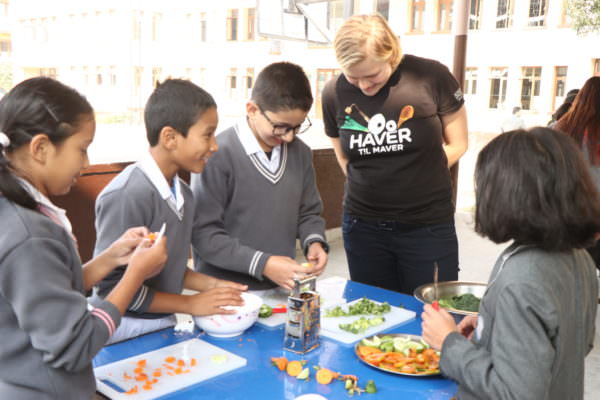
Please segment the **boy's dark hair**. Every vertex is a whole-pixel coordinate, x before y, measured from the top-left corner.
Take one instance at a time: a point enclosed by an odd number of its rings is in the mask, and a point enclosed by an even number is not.
[[[76,132],[78,127],[86,117],[93,118],[93,110],[89,102],[79,93],[75,90],[54,79],[47,77],[36,77],[20,82],[0,100],[0,130],[10,139],[10,145],[5,148],[0,144],[0,193],[13,202],[30,209],[37,209],[37,203],[19,183],[15,178],[12,172],[10,163],[5,155],[29,143],[37,134],[46,134],[50,141],[57,145]]]
[[[252,91],[251,100],[255,102],[263,111],[278,112],[278,111],[300,109],[308,113],[312,105],[313,99],[310,84],[306,75],[301,67],[295,64],[287,62],[277,62],[267,66],[259,73]]]
[[[481,150],[477,160],[475,173],[476,197],[475,231],[497,243],[513,240],[518,244],[533,245],[548,251],[562,251],[590,246],[595,233],[600,231],[600,198],[589,174],[588,167],[574,141],[566,135],[548,128],[535,128],[529,131],[517,130],[499,135]]]
[[[155,146],[158,142],[160,133],[163,128],[168,126],[176,130],[185,137],[187,137],[188,131],[198,120],[207,109],[216,108],[216,104],[212,96],[203,89],[188,80],[178,79],[168,79],[163,82],[159,83],[147,101],[144,112],[144,118],[148,141],[151,146]]]

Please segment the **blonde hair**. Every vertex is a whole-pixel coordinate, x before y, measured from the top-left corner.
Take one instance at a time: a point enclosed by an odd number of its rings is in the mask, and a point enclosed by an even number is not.
[[[334,46],[336,58],[342,69],[347,69],[363,61],[368,57],[374,57],[379,61],[388,62],[394,70],[401,62],[402,54],[399,39],[393,32],[384,18],[378,14],[371,15],[355,15],[346,20],[337,32],[334,42]]]

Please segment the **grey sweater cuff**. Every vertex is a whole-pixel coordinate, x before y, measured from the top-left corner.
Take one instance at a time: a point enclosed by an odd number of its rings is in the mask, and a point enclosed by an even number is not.
[[[112,335],[116,329],[120,324],[121,320],[121,315],[117,308],[111,303],[109,301],[96,299],[94,306],[94,308],[91,312],[94,316],[98,318],[103,322],[107,329],[109,334],[108,337],[112,336]]]
[[[253,274],[251,274],[252,276],[261,281],[263,281],[267,278],[263,275],[263,272],[265,268],[267,260],[273,255],[269,253],[265,253],[261,252],[256,264],[256,267]]]
[[[324,236],[319,234],[309,234],[304,240],[302,245],[303,249],[303,252],[305,256],[307,255],[309,247],[312,243],[317,242],[321,243],[322,246],[325,252],[329,253],[329,246]]]

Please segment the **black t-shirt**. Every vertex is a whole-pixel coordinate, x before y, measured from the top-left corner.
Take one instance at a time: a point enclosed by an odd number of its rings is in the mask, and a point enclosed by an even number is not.
[[[406,55],[399,66],[392,74],[385,86],[375,96],[366,96],[356,87],[350,84],[342,73],[328,82],[322,93],[323,115],[326,135],[339,139],[343,150],[348,159],[346,189],[344,206],[347,213],[364,218],[387,219],[414,224],[432,224],[452,221],[454,210],[451,181],[443,145],[443,129],[440,116],[458,111],[464,102],[459,85],[446,67],[437,61]]]

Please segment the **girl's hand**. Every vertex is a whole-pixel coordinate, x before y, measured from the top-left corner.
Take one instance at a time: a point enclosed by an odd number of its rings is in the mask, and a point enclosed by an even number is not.
[[[128,264],[133,252],[143,239],[149,232],[146,227],[135,227],[129,229],[107,249],[106,248],[105,254],[114,266],[124,265]]]
[[[468,315],[463,318],[458,325],[457,328],[460,333],[468,339],[472,339],[473,334],[477,326],[478,316],[474,315]]]
[[[231,287],[218,287],[203,292],[188,296],[189,306],[189,313],[196,316],[204,316],[218,314],[235,314],[237,310],[227,310],[221,307],[228,306],[242,306],[244,303],[241,295],[241,291]]]
[[[424,340],[435,350],[441,350],[442,345],[448,334],[452,332],[458,331],[458,329],[451,314],[449,314],[445,309],[435,310],[430,304],[425,304],[423,312],[421,316],[422,320],[422,335]]]
[[[220,279],[215,279],[215,283],[213,287],[214,288],[231,288],[240,291],[240,292],[248,290],[248,286],[234,282]]]
[[[147,239],[143,239],[130,258],[128,267],[125,272],[131,272],[139,274],[144,280],[156,275],[161,272],[167,260],[167,239],[165,235],[161,239],[153,244]]]
[[[294,260],[289,257],[281,256],[269,256],[262,274],[280,286],[287,290],[292,290],[295,284],[294,281],[295,278],[300,279],[308,274],[312,274],[315,272],[313,266],[304,266],[299,264]]]

